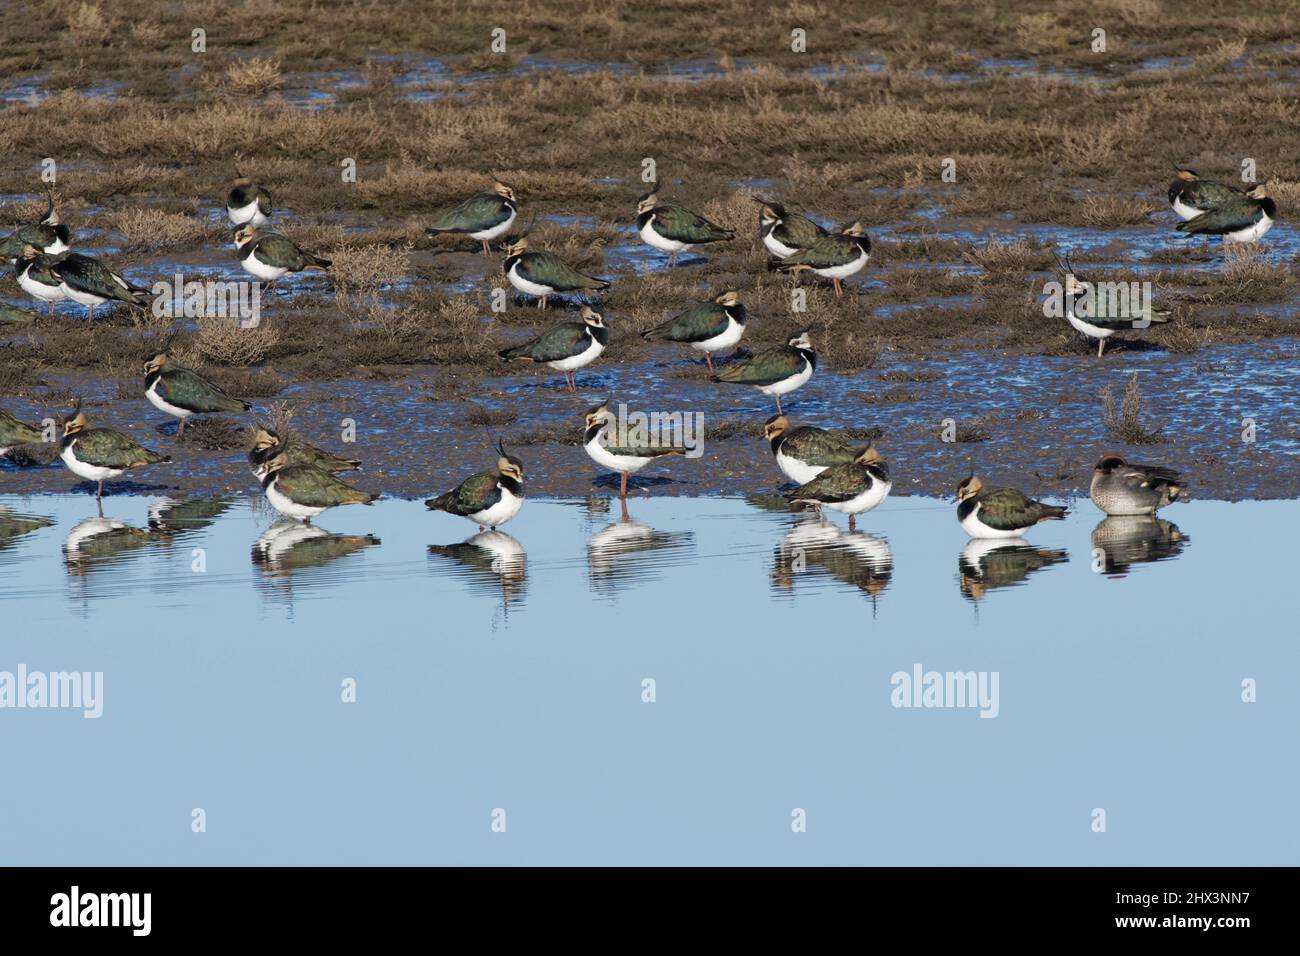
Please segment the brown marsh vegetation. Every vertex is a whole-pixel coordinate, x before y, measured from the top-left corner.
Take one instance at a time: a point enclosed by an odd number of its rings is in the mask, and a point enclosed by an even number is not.
[[[55,160],[59,208],[79,247],[104,255],[137,281],[240,278],[222,208],[236,162],[274,193],[277,226],[335,266],[268,297],[259,328],[166,319],[118,306],[91,326],[72,308],[17,328],[0,343],[0,394],[43,404],[94,393],[110,404],[136,395],[142,359],[165,345],[239,395],[267,399],[315,382],[412,380],[447,402],[474,399],[478,380],[538,381],[538,370],[497,364],[496,350],[556,320],[522,302],[493,313],[490,291],[505,286],[498,259],[482,259],[466,237],[423,235],[431,214],[500,176],[517,190],[531,241],[614,283],[598,304],[615,331],[603,366],[650,368],[668,389],[699,377],[681,350],[647,345],[635,333],[724,288],[737,288],[754,318],[745,347],[780,341],[791,328],[812,325],[825,374],[845,377],[867,420],[892,415],[930,437],[937,421],[905,422],[907,412],[946,382],[893,376],[897,365],[969,354],[1071,357],[1093,376],[1092,348],[1039,305],[1061,243],[1093,280],[1152,281],[1172,320],[1113,346],[1114,366],[1152,346],[1173,357],[1276,338],[1280,354],[1294,356],[1297,249],[1285,220],[1300,200],[1296,134],[1300,7],[1284,0],[1187,5],[1158,0],[757,5],[725,0],[596,5],[585,1],[333,4],[293,0],[184,3],[18,0],[0,25],[0,149],[14,160],[0,169],[0,231],[39,216],[42,160]],[[755,196],[772,196],[835,223],[863,220],[874,242],[873,259],[842,300],[806,278],[807,313],[791,312],[793,280],[770,270],[756,238]],[[1175,233],[1164,195],[1174,161],[1231,182],[1249,157],[1281,209],[1282,221],[1255,249],[1208,249]],[[630,229],[646,157],[673,196],[739,234],[670,272]],[[492,403],[464,406],[453,420],[484,438],[521,417]],[[997,437],[996,414],[985,410],[962,426],[966,443]],[[1088,439],[1104,437],[1095,384],[1079,384],[1078,401],[1094,408]],[[0,298],[25,301],[7,269]],[[794,28],[806,30],[807,52],[790,49]],[[496,28],[505,31],[506,52],[489,49]],[[739,395],[717,397],[720,421]],[[1095,29],[1106,30],[1106,51],[1092,49]],[[214,448],[230,437],[213,426]]]

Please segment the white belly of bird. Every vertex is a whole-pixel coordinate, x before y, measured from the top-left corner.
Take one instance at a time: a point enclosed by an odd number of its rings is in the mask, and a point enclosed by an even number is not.
[[[98,306],[104,304],[108,299],[98,295],[73,288],[65,281],[60,283],[60,289],[66,297],[79,304],[90,307]]]
[[[670,253],[675,253],[688,248],[688,244],[662,236],[653,227],[654,217],[652,216],[640,230],[640,235],[643,241],[655,248]]]
[[[743,335],[745,326],[728,315],[728,326],[723,332],[711,338],[692,344],[692,348],[709,353],[712,353],[733,346],[739,342]]]
[[[60,456],[64,463],[75,475],[91,481],[100,481],[114,478],[122,474],[125,469],[117,469],[98,466],[78,460],[75,455],[75,440],[61,452]]]
[[[611,453],[601,440],[602,435],[598,433],[596,437],[587,443],[584,447],[591,458],[602,466],[618,472],[630,474],[635,473],[650,463],[653,459],[648,457],[630,456],[618,456]]]
[[[604,351],[604,345],[595,339],[590,337],[590,343],[587,349],[575,356],[546,363],[550,368],[562,371],[571,371],[585,366],[596,359]]]
[[[862,269],[870,258],[866,252],[860,252],[858,257],[844,265],[812,270],[815,274],[825,278],[843,279],[856,273]]]
[[[1226,234],[1228,240],[1236,242],[1254,242],[1268,232],[1273,224],[1273,220],[1265,214],[1261,213],[1261,218],[1247,228]]]
[[[763,235],[762,240],[765,247],[774,255],[783,259],[801,250],[794,247],[787,246],[777,240],[772,232],[768,232]]]
[[[508,219],[502,223],[484,230],[470,233],[471,237],[477,240],[484,241],[490,241],[506,233],[512,225],[517,217],[517,213],[512,211]]]
[[[324,507],[305,506],[295,502],[277,490],[278,476],[265,489],[266,496],[269,502],[278,512],[294,518],[303,519],[314,517],[325,511]]]
[[[515,288],[526,294],[534,296],[546,296],[551,294],[555,291],[553,287],[533,282],[521,276],[518,271],[520,263],[516,262],[511,268],[507,274],[508,279]]]
[[[489,508],[471,515],[471,519],[482,525],[493,528],[507,522],[517,514],[522,506],[524,498],[514,494],[506,488],[499,486],[502,498]]]
[[[171,404],[157,394],[158,381],[155,381],[146,392],[146,397],[154,407],[167,414],[177,418],[185,418],[192,414],[189,410]]]
[[[805,358],[803,369],[795,374],[771,385],[757,386],[764,395],[784,395],[800,387],[808,381],[813,371],[812,365]]]
[[[256,200],[243,207],[237,208],[227,206],[227,214],[233,225],[252,224],[255,228],[267,223],[268,219],[261,211]]]
[[[1183,202],[1180,196],[1176,196],[1172,203],[1172,207],[1176,214],[1184,221],[1192,219],[1199,215],[1203,214],[1204,210],[1197,209]]]
[[[67,297],[62,286],[50,286],[30,278],[30,267],[17,275],[18,285],[28,294],[35,298],[45,302],[56,302],[61,301]]]
[[[778,451],[775,457],[779,469],[791,480],[801,486],[808,482],[825,470],[827,466],[818,466],[808,464]]]
[[[842,513],[856,515],[871,510],[880,504],[887,496],[892,485],[888,482],[873,480],[870,486],[860,494],[847,501],[841,502],[829,502],[824,504],[825,508]]]
[[[1103,339],[1113,334],[1115,330],[1106,328],[1095,326],[1079,318],[1070,310],[1066,316],[1069,323],[1073,328],[1089,337]]]
[[[983,523],[978,517],[982,506],[977,504],[970,514],[960,521],[961,526],[971,537],[989,539],[1005,539],[1021,537],[1025,529],[1003,530],[994,529]]]
[[[287,274],[290,270],[286,268],[267,264],[258,259],[255,252],[240,260],[242,269],[257,278],[267,281],[275,281]]]

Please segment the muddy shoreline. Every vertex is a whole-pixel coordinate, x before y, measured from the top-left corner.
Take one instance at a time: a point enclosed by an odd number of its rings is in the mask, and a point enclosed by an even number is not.
[[[786,405],[792,421],[842,429],[859,441],[879,432],[876,444],[890,465],[897,495],[947,496],[971,467],[989,483],[1011,483],[1034,495],[1086,496],[1091,466],[1103,451],[1118,451],[1132,460],[1164,462],[1185,472],[1190,496],[1200,499],[1300,498],[1300,407],[1293,385],[1300,339],[1208,348],[1193,359],[1154,351],[1134,352],[1126,362],[993,351],[946,359],[893,356],[874,368],[845,374],[823,368]],[[291,384],[276,398],[258,400],[248,417],[211,417],[178,443],[175,424],[140,398],[123,398],[115,381],[80,382],[85,410],[95,424],[122,429],[146,446],[173,456],[173,462],[131,472],[109,485],[109,493],[257,494],[239,448],[203,448],[203,444],[235,444],[248,422],[268,420],[279,402],[293,408],[292,428],[304,438],[364,462],[362,470],[346,476],[360,487],[395,497],[420,498],[443,490],[494,461],[498,437],[524,461],[531,495],[573,498],[617,486],[579,447],[584,410],[599,400],[625,403],[630,411],[702,414],[704,441],[702,456],[649,467],[632,481],[636,495],[741,495],[769,493],[783,481],[760,431],[775,405],[752,389],[707,382],[704,364],[655,346],[646,362],[600,362],[578,373],[578,394],[564,392],[559,376],[537,372],[491,375],[460,368],[375,368],[368,379]],[[1146,403],[1141,421],[1157,435],[1151,444],[1131,445],[1108,435],[1099,390],[1108,387],[1119,401],[1133,370]],[[0,466],[0,494],[24,494],[90,489],[56,461],[49,466]],[[29,421],[64,412],[21,399],[5,400],[10,410]],[[1254,420],[1254,443],[1243,441],[1243,418]],[[341,440],[349,420],[355,423],[355,443]]]

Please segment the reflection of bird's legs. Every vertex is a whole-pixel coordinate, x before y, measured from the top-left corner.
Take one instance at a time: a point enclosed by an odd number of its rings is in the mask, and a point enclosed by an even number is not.
[[[630,521],[630,517],[627,506],[626,497],[621,500],[621,517],[623,521]]]

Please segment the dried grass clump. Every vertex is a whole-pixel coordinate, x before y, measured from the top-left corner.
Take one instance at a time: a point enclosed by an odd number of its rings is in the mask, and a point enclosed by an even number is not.
[[[264,322],[256,327],[242,328],[236,319],[224,317],[197,318],[198,330],[192,341],[193,349],[205,360],[222,366],[248,366],[260,363],[279,342],[279,331]]]
[[[990,241],[981,247],[968,250],[962,254],[964,260],[978,267],[986,273],[1025,272],[1037,267],[1049,260],[1046,249],[1040,244],[1023,239],[1017,239],[1010,242],[1002,242]]]
[[[1137,375],[1135,371],[1129,378],[1121,404],[1117,410],[1114,397],[1109,385],[1099,391],[1103,404],[1103,422],[1109,434],[1116,439],[1131,445],[1156,444],[1163,441],[1161,425],[1146,426],[1142,420],[1142,402]]]
[[[188,215],[167,212],[159,209],[128,209],[114,218],[114,226],[123,234],[129,246],[158,250],[202,242],[208,237],[208,227],[206,223]]]
[[[69,38],[77,44],[107,45],[110,35],[106,19],[98,6],[84,1],[68,15],[67,26]]]
[[[280,61],[261,58],[253,58],[248,60],[231,62],[226,71],[226,85],[232,92],[248,95],[261,95],[284,86]]]
[[[409,272],[411,246],[397,247],[386,245],[373,246],[341,247],[329,250],[328,256],[333,261],[329,272],[337,289],[341,291],[361,291],[378,290],[399,280]]]

